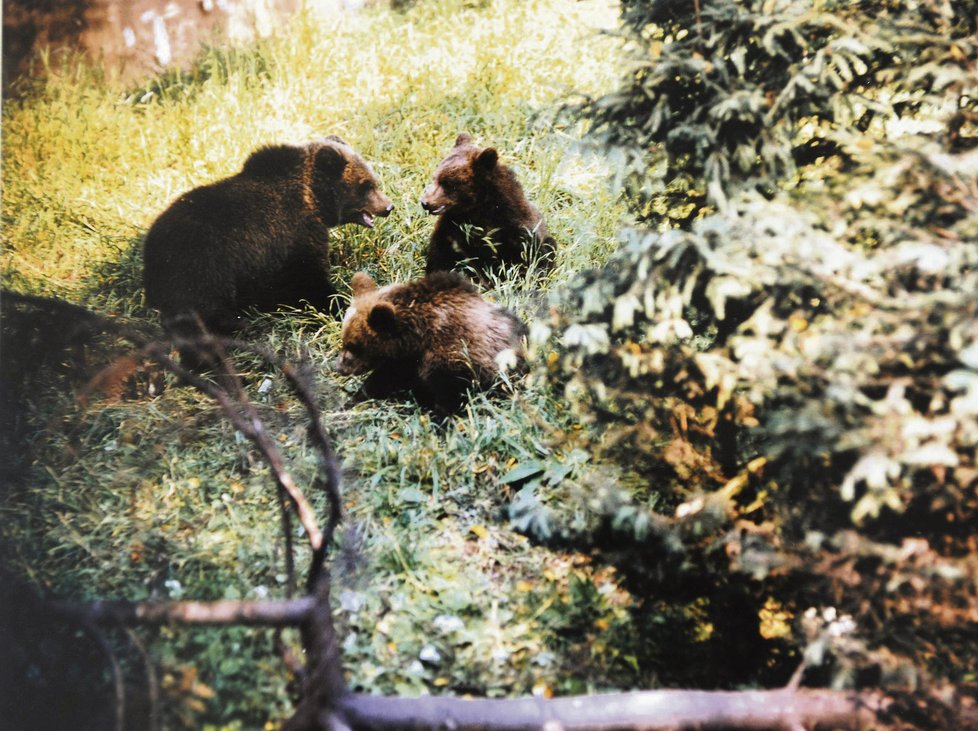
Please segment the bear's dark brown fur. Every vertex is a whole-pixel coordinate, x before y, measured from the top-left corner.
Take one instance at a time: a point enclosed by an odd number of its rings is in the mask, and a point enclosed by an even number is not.
[[[526,330],[524,324],[509,311],[484,300],[475,287],[462,276],[453,272],[436,272],[414,282],[378,287],[366,273],[360,272],[352,278],[353,299],[344,319],[342,332],[343,348],[337,363],[337,371],[347,375],[371,372],[364,384],[364,395],[371,398],[381,398],[409,391],[421,405],[442,413],[451,413],[461,406],[465,392],[473,386],[486,390],[495,383],[501,371],[522,366],[524,355],[522,340]]]
[[[144,243],[144,282],[147,303],[160,310],[164,326],[173,331],[192,330],[197,318],[211,331],[228,334],[236,328],[240,312],[249,306],[268,311],[305,300],[317,308],[327,309],[334,291],[329,274],[328,229],[350,222],[372,227],[376,216],[388,216],[394,205],[381,191],[368,164],[339,137],[331,136],[305,146],[268,146],[250,155],[239,174],[182,194],[151,226]]]
[[[451,152],[438,166],[421,199],[423,209],[439,217],[429,243],[426,267],[427,273],[456,268],[463,264],[471,268],[480,276],[502,265],[521,265],[536,257],[543,269],[549,268],[553,262],[555,242],[550,235],[539,211],[527,199],[513,172],[499,161],[497,149],[491,147],[481,148],[473,144],[470,136],[464,132],[457,137]]]

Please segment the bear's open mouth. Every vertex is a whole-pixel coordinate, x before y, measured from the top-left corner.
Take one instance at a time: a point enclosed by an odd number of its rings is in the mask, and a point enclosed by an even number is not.
[[[429,215],[440,215],[446,211],[449,205],[445,204],[433,209],[429,209]]]
[[[374,217],[370,214],[365,211],[359,211],[360,217],[359,223],[369,228],[374,228]]]

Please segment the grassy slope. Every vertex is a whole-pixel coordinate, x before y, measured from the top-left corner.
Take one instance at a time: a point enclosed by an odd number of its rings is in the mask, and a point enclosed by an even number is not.
[[[577,130],[552,124],[555,109],[568,92],[607,89],[617,76],[615,43],[593,31],[616,24],[616,8],[604,0],[498,0],[484,3],[423,1],[405,15],[379,11],[327,19],[297,18],[287,35],[243,52],[210,52],[189,75],[169,74],[138,90],[120,90],[83,67],[53,76],[23,103],[5,105],[3,122],[3,272],[5,287],[65,297],[102,311],[154,319],[141,305],[139,243],[148,226],[169,201],[186,189],[235,172],[250,151],[262,144],[339,133],[370,160],[398,211],[374,230],[340,228],[333,239],[340,287],[361,267],[385,281],[417,276],[433,220],[424,216],[417,201],[431,171],[461,129],[501,148],[563,247],[549,290],[608,255],[623,211],[611,198],[602,165],[573,151]],[[553,435],[574,427],[558,400],[534,382],[521,383],[519,398],[489,401],[478,396],[462,416],[437,429],[413,405],[367,404],[343,408],[353,384],[330,373],[339,335],[338,323],[311,312],[258,317],[246,334],[289,355],[305,347],[321,365],[322,404],[346,467],[347,543],[360,558],[336,572],[350,684],[370,691],[512,694],[619,686],[644,679],[613,649],[628,633],[627,601],[608,572],[598,573],[581,558],[544,552],[507,528],[504,514],[514,490],[501,479],[515,467],[538,461],[557,475],[570,457],[553,448]],[[278,517],[268,475],[204,398],[175,386],[158,398],[80,407],[66,393],[40,394],[31,404],[38,431],[29,489],[3,495],[0,518],[14,570],[45,590],[72,597],[281,597],[283,577]],[[169,724],[255,727],[288,713],[283,673],[266,632],[216,631],[164,632],[151,646],[162,671]],[[278,384],[266,395],[253,394],[276,429],[293,472],[307,485],[315,472],[296,405]],[[490,295],[529,318],[541,306],[542,294],[518,280],[502,282]],[[265,375],[255,363],[242,362],[253,389]]]

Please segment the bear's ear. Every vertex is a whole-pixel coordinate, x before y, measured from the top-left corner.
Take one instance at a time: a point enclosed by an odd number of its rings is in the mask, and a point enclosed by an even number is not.
[[[482,150],[476,158],[474,163],[477,168],[487,172],[491,171],[496,167],[498,160],[498,153],[496,149],[491,147],[489,147]]]
[[[368,324],[377,333],[383,334],[392,332],[396,327],[398,323],[397,316],[394,306],[387,302],[378,302],[373,307],[368,315]]]
[[[351,288],[354,296],[358,296],[362,294],[376,289],[377,286],[373,279],[365,272],[358,272],[351,278]]]
[[[468,133],[464,132],[458,135],[453,146],[457,147],[468,144],[472,143],[472,137]]]
[[[315,151],[315,165],[316,169],[331,178],[339,178],[348,163],[346,156],[338,149],[334,145],[327,144]]]

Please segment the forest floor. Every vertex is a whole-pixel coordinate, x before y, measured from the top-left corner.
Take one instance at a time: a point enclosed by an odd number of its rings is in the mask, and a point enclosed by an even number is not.
[[[333,231],[335,278],[344,294],[354,271],[367,270],[381,283],[417,277],[434,220],[419,207],[420,192],[459,131],[498,148],[544,216],[559,245],[556,267],[543,284],[517,277],[499,279],[486,295],[529,321],[547,311],[548,300],[580,272],[602,264],[615,248],[626,210],[613,193],[607,162],[580,144],[581,128],[558,113],[574,95],[608,92],[624,68],[621,43],[600,31],[616,27],[618,5],[602,0],[421,1],[402,13],[377,7],[326,22],[298,14],[283,32],[249,47],[211,49],[187,72],[168,71],[139,86],[121,86],[90,66],[70,65],[30,84],[24,97],[3,105],[3,281],[13,291],[63,298],[104,314],[155,327],[158,316],[143,305],[140,242],[154,219],[179,193],[236,172],[251,150],[272,142],[300,143],[338,133],[370,161],[397,211],[373,230],[347,227]],[[375,693],[542,694],[653,686],[657,669],[630,656],[631,598],[610,568],[594,565],[586,554],[534,545],[510,524],[510,505],[530,493],[574,476],[591,458],[573,445],[581,424],[543,380],[526,376],[508,397],[476,395],[461,414],[440,425],[412,403],[348,403],[359,382],[334,373],[340,322],[310,309],[253,317],[242,335],[292,359],[305,352],[316,365],[320,407],[343,464],[345,517],[333,592],[350,686]],[[47,371],[40,363],[20,375],[8,445],[0,505],[0,535],[9,572],[39,594],[64,598],[200,599],[281,597],[285,581],[279,516],[271,474],[206,396],[170,380],[162,394],[137,393],[117,400],[75,398],[101,362],[89,362],[84,372]],[[158,674],[168,727],[230,729],[272,727],[291,712],[286,673],[270,630],[167,629],[141,635]],[[306,437],[302,409],[276,373],[242,355],[236,364],[299,483],[311,494],[318,465]],[[112,639],[135,686],[142,660],[122,634]],[[311,496],[321,512],[326,498]]]

